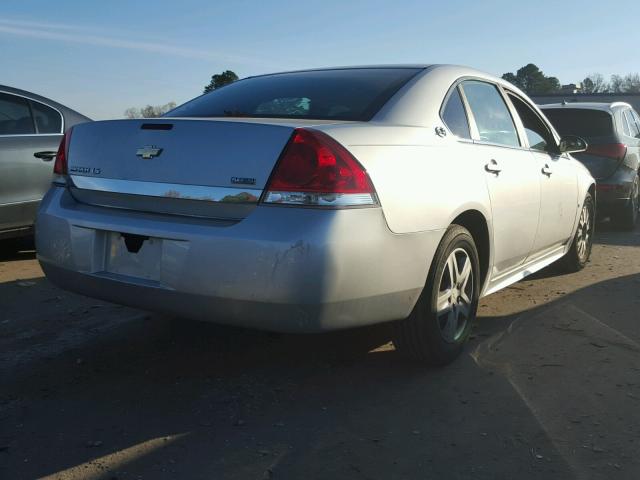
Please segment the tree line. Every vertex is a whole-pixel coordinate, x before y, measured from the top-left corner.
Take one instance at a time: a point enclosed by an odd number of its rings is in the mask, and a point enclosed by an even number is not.
[[[176,107],[176,103],[172,101],[166,104],[154,106],[150,105],[138,108],[134,107],[129,108],[124,112],[124,116],[129,119],[146,118],[155,118],[163,115]],[[207,93],[218,88],[220,88],[239,79],[236,73],[230,70],[226,70],[218,74],[214,74],[211,78],[209,84],[205,85],[203,93]]]
[[[530,95],[536,95],[558,93],[561,88],[560,81],[555,77],[545,75],[537,65],[530,63],[518,69],[515,73],[509,72],[502,75],[502,78],[516,86]],[[624,76],[613,74],[607,82],[603,75],[599,73],[594,73],[589,75],[581,82],[582,86],[581,93],[589,94],[592,93],[640,93],[640,74],[636,73],[630,73]]]

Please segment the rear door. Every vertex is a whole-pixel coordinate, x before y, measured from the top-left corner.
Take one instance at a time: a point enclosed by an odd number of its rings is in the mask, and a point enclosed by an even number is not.
[[[63,120],[60,113],[45,105],[20,96],[0,92],[0,230],[8,230],[26,227],[33,223],[38,205],[50,185],[53,165],[51,161],[53,157],[43,159],[33,156],[39,152],[56,152],[60,140]]]
[[[625,109],[623,113],[628,123],[629,132],[625,141],[627,145],[627,156],[631,158],[626,159],[626,163],[631,166],[635,165],[636,170],[640,161],[640,123],[637,122],[637,114],[631,109]]]
[[[539,221],[536,238],[532,252],[532,257],[544,256],[563,246],[569,239],[572,233],[577,211],[578,199],[577,173],[571,159],[568,155],[559,153],[555,137],[547,124],[526,100],[512,92],[508,92],[508,97],[516,112],[518,122],[538,170],[537,175],[540,182],[541,201]]]
[[[536,163],[527,149],[523,148],[514,122],[501,91],[495,84],[477,80],[468,80],[461,83],[465,100],[469,108],[476,153],[482,160],[485,170],[485,176],[491,202],[494,245],[494,262],[492,274],[493,279],[509,273],[521,265],[531,252],[536,232],[540,207],[540,190],[539,171]]]

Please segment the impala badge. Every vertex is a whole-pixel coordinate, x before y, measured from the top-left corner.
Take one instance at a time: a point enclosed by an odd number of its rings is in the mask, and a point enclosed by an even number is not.
[[[163,149],[152,145],[148,145],[141,148],[138,148],[135,154],[143,159],[150,159],[158,156],[162,153]]]

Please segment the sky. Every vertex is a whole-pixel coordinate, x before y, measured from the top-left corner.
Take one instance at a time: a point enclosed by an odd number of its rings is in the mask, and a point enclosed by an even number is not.
[[[170,0],[137,1],[129,0],[92,1],[88,0],[0,0],[0,85],[9,85],[47,96],[94,119],[121,118],[127,108],[163,104],[174,101],[180,104],[200,94],[212,75],[231,68],[241,77],[286,70],[331,66],[408,63],[449,63],[467,65],[498,75],[533,62],[546,74],[558,77],[562,83],[576,83],[594,71],[608,76],[640,71],[640,29],[637,22],[627,23],[624,19],[640,19],[640,0],[593,1],[488,1],[478,0],[412,1],[394,0],[378,1],[318,0],[314,1],[266,0],[260,1]]]

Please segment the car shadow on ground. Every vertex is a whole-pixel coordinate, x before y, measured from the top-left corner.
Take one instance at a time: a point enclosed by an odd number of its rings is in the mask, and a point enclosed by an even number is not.
[[[633,230],[621,228],[610,222],[604,221],[606,222],[601,222],[596,225],[596,235],[594,240],[596,244],[614,245],[621,246],[640,246],[640,221]]]
[[[633,377],[640,369],[633,341],[628,337],[640,338],[634,323],[636,306],[626,300],[639,275],[594,284],[557,301],[516,315],[481,317],[467,353],[455,363],[443,369],[426,368],[403,359],[391,348],[388,327],[313,335],[277,335],[155,316],[129,321],[84,344],[38,363],[24,376],[19,368],[4,384],[12,388],[2,399],[6,412],[26,402],[19,413],[3,414],[0,444],[8,446],[0,455],[0,467],[20,478],[93,472],[81,478],[233,478],[584,478],[584,474],[615,474],[617,478],[636,478],[640,470],[631,450],[639,432],[636,419],[621,416],[640,395]],[[628,338],[602,326],[598,318],[611,319],[602,299],[624,306],[616,312],[616,329],[627,331]],[[45,450],[31,448],[33,435],[50,447]]]

